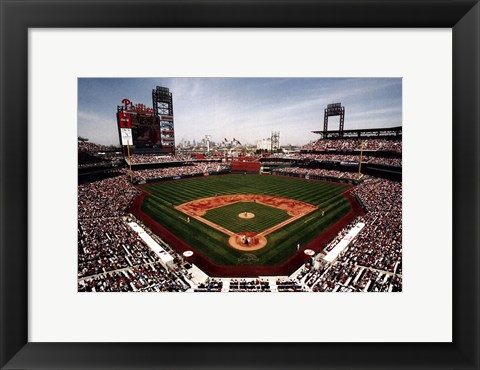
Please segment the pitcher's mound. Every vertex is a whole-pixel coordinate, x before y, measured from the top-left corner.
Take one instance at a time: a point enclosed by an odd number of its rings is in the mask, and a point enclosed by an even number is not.
[[[236,249],[244,251],[252,251],[260,249],[266,246],[268,240],[264,236],[255,234],[254,232],[240,232],[242,233],[235,234],[230,237],[228,241],[230,246]]]
[[[238,215],[238,217],[239,217],[243,219],[250,219],[255,217],[255,214],[253,213],[247,212],[243,212]]]

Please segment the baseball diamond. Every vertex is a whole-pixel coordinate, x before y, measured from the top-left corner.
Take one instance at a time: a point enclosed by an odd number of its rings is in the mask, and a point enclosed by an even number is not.
[[[342,224],[357,214],[361,208],[356,206],[356,201],[345,194],[350,189],[350,185],[275,176],[249,175],[221,175],[170,181],[138,186],[144,192],[135,202],[131,210],[134,214],[181,252],[185,249],[191,249],[197,252],[197,263],[212,274],[211,264],[225,276],[239,273],[243,253],[247,252],[256,256],[255,264],[242,267],[241,273],[248,275],[249,268],[253,277],[261,266],[272,271],[283,268],[294,259],[301,263],[304,259],[303,253],[297,249],[297,244],[319,251],[323,248],[321,237],[332,226]],[[239,215],[246,212],[256,217],[241,219]]]

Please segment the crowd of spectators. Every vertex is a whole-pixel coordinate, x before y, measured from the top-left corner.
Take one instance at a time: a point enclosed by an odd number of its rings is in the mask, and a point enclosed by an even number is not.
[[[379,292],[398,291],[399,286],[395,282],[402,278],[395,275],[366,268],[352,264],[337,263],[329,265],[317,280],[309,281],[312,285],[311,290],[314,292],[330,292],[334,291],[347,292]]]
[[[196,160],[189,155],[169,155],[147,154],[131,154],[130,159],[132,164],[156,163],[180,162]]]
[[[296,153],[280,156],[270,156],[262,159],[262,163],[277,164],[283,164],[286,162],[278,161],[278,159],[286,159],[290,161],[297,161],[314,160],[320,162],[342,162],[359,163],[360,159],[360,155],[344,154],[318,153]],[[378,164],[398,167],[402,166],[402,158],[395,158],[376,156],[369,155],[364,153],[362,156],[362,163]]]
[[[341,261],[355,264],[395,273],[401,274],[402,270],[402,183],[376,178],[370,178],[355,188],[354,192],[360,199],[368,211],[363,220],[366,225],[360,234],[351,244],[348,250],[340,257]]]
[[[306,264],[298,275],[297,279],[299,283],[305,286],[308,291],[317,292],[395,292],[402,291],[402,277],[401,275],[357,265],[353,263],[343,263],[338,261],[334,263],[321,263],[319,267],[314,268],[312,264]]]
[[[78,223],[78,278],[83,277],[143,264],[155,262],[155,256],[132,229],[118,217],[112,217],[110,218],[102,217],[96,218],[80,219]]]
[[[304,159],[310,159],[315,160],[321,162],[350,162],[359,163],[360,159],[359,155],[340,154],[318,153],[313,154],[311,153],[299,153],[295,158]],[[362,163],[367,163],[388,165],[393,166],[402,166],[402,158],[392,158],[372,156],[367,154],[362,156]]]
[[[219,279],[209,278],[203,283],[200,283],[194,291],[197,292],[221,292],[223,287],[223,281]]]
[[[380,157],[366,156],[367,157],[364,161],[362,157],[362,162],[373,164],[378,164],[391,166],[400,167],[402,166],[402,159],[400,158],[386,158]]]
[[[78,168],[101,167],[109,167],[121,165],[123,161],[121,153],[112,150],[116,148],[97,144],[86,141],[82,141],[78,140]]]
[[[78,184],[78,215],[79,219],[88,218],[93,218],[119,216],[123,215],[125,210],[127,209],[135,197],[141,193],[128,181],[128,176],[122,175],[85,184]]]
[[[174,177],[179,176],[194,175],[213,172],[218,172],[228,168],[226,165],[218,163],[209,163],[201,162],[189,165],[151,169],[134,170],[134,176],[137,181],[142,181],[153,179],[157,179]]]
[[[273,171],[272,173],[276,174],[285,175],[299,175],[305,177],[305,176],[328,177],[342,179],[358,180],[358,173],[354,172],[345,172],[336,170],[332,170],[313,168],[289,167],[285,168],[280,168]],[[360,174],[360,179],[366,178],[364,174]]]
[[[342,151],[349,151],[360,150],[361,146],[364,150],[371,151],[377,151],[394,152],[398,153],[402,152],[402,142],[401,138],[399,139],[371,138],[366,139],[350,138],[344,139],[320,139],[311,144],[304,146],[304,149],[315,151],[327,151],[331,150]]]
[[[339,232],[331,242],[323,249],[327,252],[331,251],[348,233],[356,224],[362,221],[363,221],[363,216],[358,216]]]
[[[308,290],[322,292],[328,291],[357,292],[363,291],[368,292],[402,291],[402,183],[376,178],[369,178],[355,188],[354,193],[363,203],[367,211],[364,216],[360,216],[341,231],[325,248],[325,252],[331,251],[356,223],[361,222],[365,224],[364,228],[340,255],[338,259],[331,264],[318,257],[318,267],[306,263],[302,271],[296,276],[299,283],[304,284]]]
[[[113,147],[93,143],[88,141],[78,140],[78,151],[83,152],[89,152],[93,153],[100,152],[113,149]]]
[[[110,160],[100,159],[100,160],[92,158],[88,160],[78,164],[78,168],[87,168],[106,167],[110,167],[119,166],[123,163],[122,162],[121,160]]]
[[[129,269],[118,270],[111,272],[78,280],[78,291],[84,292],[172,292],[185,291],[188,287],[183,281],[172,273],[166,270],[157,262],[133,267]]]
[[[229,292],[270,292],[271,290],[269,281],[265,279],[255,279],[251,280],[241,279],[231,279],[229,282]]]
[[[280,292],[302,292],[306,291],[305,287],[297,281],[295,279],[285,278],[278,278],[276,281],[277,291]]]
[[[139,193],[129,181],[126,174],[85,184],[78,184],[78,291],[171,291],[186,290],[190,287],[183,282],[173,271],[168,271],[160,265],[157,256],[127,224],[125,218],[125,212],[133,200]]]

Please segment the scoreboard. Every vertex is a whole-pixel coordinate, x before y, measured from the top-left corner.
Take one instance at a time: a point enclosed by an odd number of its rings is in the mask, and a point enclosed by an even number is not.
[[[117,112],[117,119],[121,141],[121,145],[130,145],[134,146],[137,152],[144,149],[162,148],[160,122],[159,117],[154,115],[133,113]]]
[[[175,150],[174,122],[172,100],[171,94],[168,88],[157,87],[152,93],[152,99],[154,107],[150,108],[145,105],[140,103],[136,104],[126,98],[121,101],[123,105],[117,107],[117,124],[119,132],[120,144],[123,146],[132,146],[135,153],[153,153],[174,154]]]

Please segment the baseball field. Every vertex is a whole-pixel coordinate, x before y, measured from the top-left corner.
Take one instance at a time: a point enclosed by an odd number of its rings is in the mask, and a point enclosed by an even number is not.
[[[311,247],[317,239],[334,225],[339,226],[339,221],[352,213],[352,199],[345,195],[351,185],[304,180],[295,178],[266,175],[222,175],[161,182],[153,184],[142,185],[140,188],[144,193],[136,206],[140,215],[146,215],[147,223],[151,227],[153,220],[172,242],[172,236],[178,237],[181,252],[188,248],[215,265],[228,266],[250,265],[261,266],[277,266],[302,253],[305,248]]]

